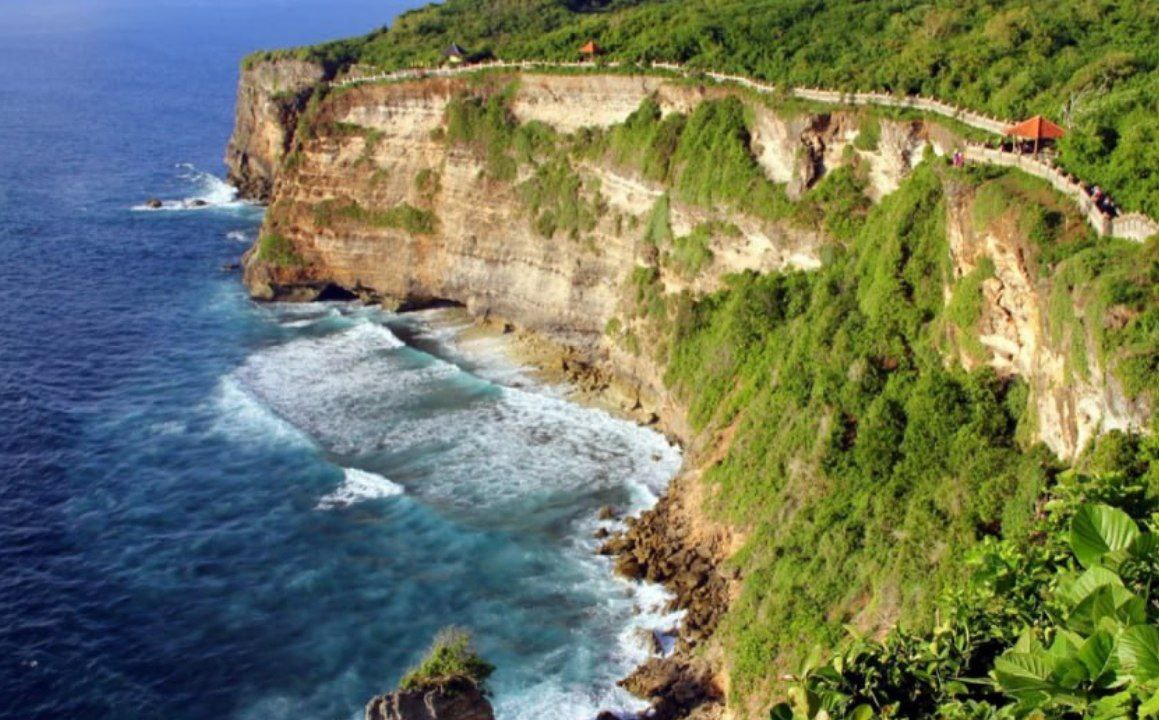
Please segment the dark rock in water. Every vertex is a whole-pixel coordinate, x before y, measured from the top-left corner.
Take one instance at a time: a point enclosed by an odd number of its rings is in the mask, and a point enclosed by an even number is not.
[[[713,682],[710,669],[701,663],[670,659],[652,658],[619,683],[631,693],[654,702],[649,716],[650,720],[668,720],[684,717],[693,709],[720,701],[721,693]]]
[[[221,269],[226,272],[235,271],[241,269],[241,263],[237,262],[231,262],[222,264]]]
[[[201,199],[195,199],[188,201],[187,205],[190,207],[204,207],[209,205],[208,201]]]
[[[373,698],[366,707],[365,720],[495,720],[491,704],[477,686],[469,682],[461,682],[449,686],[421,691],[391,693]]]
[[[598,520],[610,520],[615,518],[617,514],[616,509],[609,505],[604,505],[599,509],[598,516]]]
[[[617,571],[624,576],[633,579],[641,579],[644,575],[644,571],[640,564],[633,557],[622,555],[617,558],[616,567]]]
[[[607,528],[601,527],[596,530],[593,534],[593,537],[600,540],[605,539],[610,536],[610,532]]]
[[[163,207],[163,203],[160,199],[154,198],[150,198],[144,202],[145,207],[152,209],[159,209]]]
[[[612,712],[604,710],[598,713],[595,720],[621,720],[620,716]]]

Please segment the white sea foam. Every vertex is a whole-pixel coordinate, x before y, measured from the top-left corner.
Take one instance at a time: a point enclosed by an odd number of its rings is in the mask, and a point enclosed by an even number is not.
[[[374,473],[347,467],[344,471],[344,481],[335,491],[321,498],[317,505],[318,510],[326,510],[350,505],[360,501],[390,497],[403,494],[404,488],[384,477]]]
[[[598,410],[580,408],[562,399],[516,388],[500,388],[463,372],[457,366],[436,359],[395,358],[390,352],[404,345],[388,329],[370,320],[358,319],[352,327],[317,337],[304,337],[254,354],[238,371],[237,378],[253,394],[332,451],[343,454],[374,452],[409,453],[416,457],[410,470],[423,478],[413,492],[436,503],[466,509],[533,506],[559,493],[594,492],[627,486],[630,496],[627,513],[650,507],[679,466],[680,452],[661,436]]]
[[[249,244],[253,242],[254,236],[249,232],[241,230],[233,230],[226,233],[226,239],[240,243]]]
[[[160,207],[153,208],[143,203],[131,207],[135,211],[188,211],[226,208],[230,209],[249,208],[255,207],[252,203],[239,199],[237,189],[213,174],[199,170],[188,162],[177,165],[180,179],[193,187],[193,194],[183,199],[163,200]]]
[[[249,393],[231,376],[222,378],[209,402],[214,414],[213,430],[222,435],[245,438],[251,442],[262,442],[296,444],[312,444],[311,439],[293,425],[279,417]]]
[[[591,515],[576,518],[565,509],[580,497],[615,496],[621,512],[634,513],[651,506],[680,466],[680,451],[659,434],[597,410],[581,408],[532,386],[527,389],[500,386],[465,372],[452,363],[402,349],[403,343],[381,323],[381,313],[334,305],[321,315],[315,305],[270,309],[283,327],[314,322],[337,312],[333,331],[301,337],[253,353],[232,377],[249,394],[336,454],[387,463],[391,479],[357,470],[346,470],[343,485],[317,503],[323,509],[401,493],[400,480],[412,497],[495,530],[533,531],[538,522],[545,532],[563,535],[564,562],[548,576],[528,579],[544,586],[536,593],[593,594],[598,598],[585,622],[605,633],[603,642],[577,641],[523,677],[533,680],[495,688],[499,718],[535,717],[550,720],[589,720],[601,710],[638,711],[645,705],[616,686],[614,682],[653,654],[670,652],[681,614],[667,612],[668,594],[660,587],[613,577],[610,559],[595,554],[594,529],[610,524]],[[445,339],[452,343],[458,330],[449,331]]]

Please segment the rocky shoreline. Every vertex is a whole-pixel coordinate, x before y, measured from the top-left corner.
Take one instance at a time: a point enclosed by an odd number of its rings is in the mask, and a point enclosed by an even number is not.
[[[699,476],[694,456],[685,455],[684,465],[656,504],[636,517],[624,518],[625,530],[604,535],[598,553],[613,558],[616,572],[626,578],[658,583],[674,595],[669,610],[686,612],[677,629],[674,651],[666,656],[653,656],[621,681],[620,686],[653,705],[642,717],[652,720],[712,720],[723,717],[725,690],[719,669],[702,652],[727,609],[734,584],[741,578],[735,570],[723,567],[732,545],[722,529],[705,527],[700,508]],[[672,442],[688,448],[682,417],[670,416],[680,409],[640,391],[638,386],[626,381],[609,360],[557,342],[536,332],[493,317],[474,320],[480,333],[505,338],[513,361],[528,365],[542,382],[569,387],[569,399],[581,405],[599,408],[617,416],[664,433]],[[600,714],[599,720],[623,718],[608,711]]]

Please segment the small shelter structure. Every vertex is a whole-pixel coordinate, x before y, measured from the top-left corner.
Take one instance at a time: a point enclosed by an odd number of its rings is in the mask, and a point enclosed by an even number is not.
[[[580,48],[581,59],[590,60],[603,53],[603,49],[594,39],[589,41]]]
[[[468,54],[466,50],[456,43],[453,43],[442,53],[449,63],[454,64],[460,64],[464,62],[468,59]]]
[[[1034,141],[1034,151],[1036,155],[1043,140],[1052,141],[1064,137],[1066,133],[1064,129],[1049,120],[1038,115],[1009,127],[1004,131],[1005,135]]]

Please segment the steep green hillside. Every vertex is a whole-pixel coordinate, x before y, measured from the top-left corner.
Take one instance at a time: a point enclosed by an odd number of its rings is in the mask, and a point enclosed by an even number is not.
[[[717,634],[736,709],[749,718],[788,696],[773,717],[1020,717],[1036,711],[1052,716],[1151,717],[1159,713],[1155,581],[1158,552],[1152,539],[1159,509],[1159,451],[1153,439],[1111,433],[1070,468],[1035,441],[1037,427],[1027,382],[990,370],[979,328],[992,259],[955,278],[948,225],[1000,238],[1027,267],[1026,294],[1042,294],[1044,344],[1063,348],[1065,383],[1093,382],[1097,368],[1109,369],[1128,399],[1159,398],[1159,237],[1142,244],[1096,237],[1070,204],[1029,176],[986,168],[952,168],[930,156],[877,206],[867,200],[865,171],[854,161],[828,173],[797,202],[766,176],[752,151],[752,108],[740,97],[714,99],[666,116],[648,99],[622,125],[564,135],[540,123],[519,124],[509,106],[509,91],[467,91],[448,103],[444,141],[476,152],[486,181],[513,184],[543,242],[593,243],[591,231],[608,209],[575,170],[580,160],[607,162],[666,189],[647,216],[625,228],[655,250],[624,287],[624,311],[607,324],[608,341],[666,367],[666,385],[690,409],[689,421],[703,443],[732,439],[704,474],[712,516],[739,530],[745,545],[732,561],[744,582]],[[455,0],[403,15],[393,28],[355,40],[289,52],[339,66],[355,62],[391,68],[434,62],[451,41],[504,58],[571,59],[579,43],[594,36],[620,60],[671,60],[795,84],[924,93],[1012,117],[1038,111],[1066,120],[1073,131],[1062,147],[1067,165],[1084,178],[1112,187],[1123,204],[1159,214],[1159,6],[1143,0],[1021,2],[804,1],[563,3],[544,0]],[[737,275],[709,296],[671,289],[712,263],[711,237],[728,234],[730,211],[825,232],[824,265],[817,271]],[[373,208],[324,207],[324,217],[430,230],[432,220],[413,207]],[[676,203],[707,210],[713,219],[680,236],[669,221]]]
[[[1062,144],[1063,166],[1083,179],[1113,189],[1121,206],[1159,216],[1159,41],[1159,4],[1148,0],[929,0],[610,0],[451,0],[402,15],[393,26],[361,38],[293,51],[338,66],[356,62],[391,68],[439,62],[442,49],[455,41],[485,58],[574,60],[580,44],[594,37],[607,49],[607,58],[625,61],[663,60],[754,76],[775,83],[843,89],[925,94],[1011,119],[1040,112],[1062,122],[1073,132]]]

